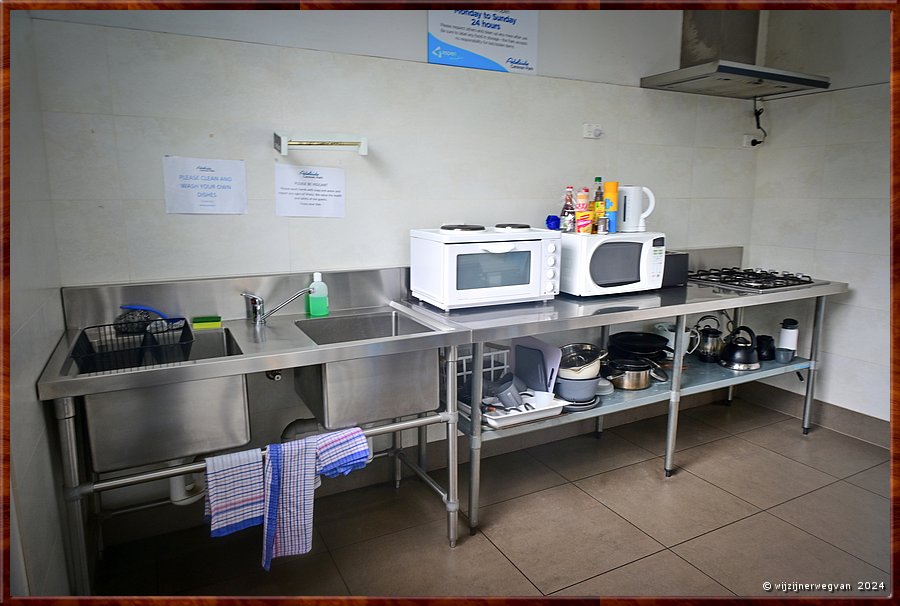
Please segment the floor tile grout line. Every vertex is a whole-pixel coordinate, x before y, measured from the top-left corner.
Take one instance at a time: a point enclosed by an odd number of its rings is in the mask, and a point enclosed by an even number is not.
[[[754,445],[785,457],[814,469],[840,479],[846,479],[855,475],[862,473],[889,461],[882,461],[871,466],[857,471],[852,472],[848,475],[843,477],[835,476],[831,473],[822,469],[815,467],[808,463],[806,463],[765,445],[758,443],[743,437],[742,435],[768,426],[762,426],[762,427],[749,430],[738,434],[734,434],[734,436]],[[865,443],[867,443],[859,439],[858,441]],[[827,428],[822,428],[830,431]]]
[[[686,469],[681,467],[676,466],[676,470],[684,471],[688,473],[692,476],[701,481],[717,489],[722,491],[736,499],[758,510],[731,522],[724,524],[709,531],[705,531],[699,535],[684,540],[669,546],[664,545],[667,549],[673,546],[678,545],[713,531],[726,526],[736,521],[739,521],[762,511],[766,510],[730,492],[708,480],[690,472]],[[633,525],[646,534],[647,533],[638,527],[632,522],[626,518],[621,514],[609,505],[601,501],[589,493],[585,493],[587,494],[612,511]],[[646,461],[642,461],[632,465],[636,465],[646,463]],[[660,541],[654,537],[649,537],[660,543]],[[603,474],[598,474],[590,477],[595,477]],[[585,492],[581,487],[575,486]],[[615,470],[609,470],[612,471],[617,471]]]
[[[843,479],[832,474],[821,470],[776,451],[760,445],[740,437],[739,435],[733,435],[729,437],[733,437],[739,439],[748,444],[785,459],[807,468],[812,471],[828,476],[834,480],[838,481]],[[700,448],[713,442],[710,442],[705,444],[701,444],[690,448]]]
[[[486,532],[478,528],[473,536],[477,536],[479,534],[484,537],[485,540],[500,553],[509,564],[526,579],[529,584],[531,584],[540,595],[545,597],[550,594],[544,593],[526,573],[517,566],[501,548],[501,547],[494,542]]]
[[[599,505],[607,509],[629,525],[665,549],[665,545],[629,520],[601,501],[573,482],[573,486],[580,491],[593,500]],[[646,462],[645,460],[640,463]]]
[[[681,470],[691,474],[691,475],[707,482],[733,496],[755,507],[761,511],[766,511],[771,508],[776,507],[782,504],[803,496],[804,496],[843,480],[830,476],[834,480],[823,485],[803,493],[790,498],[786,501],[780,502],[767,507],[763,507],[755,504],[740,496],[735,494],[721,486],[703,478],[689,469],[685,467],[676,466],[676,470]]]
[[[717,579],[695,565],[691,562],[681,556],[670,548],[666,549],[676,557],[683,561],[696,570],[736,597],[739,595]]]
[[[327,549],[326,552],[346,591],[348,596],[356,596],[352,590],[334,556],[334,553],[329,549]]]
[[[652,553],[658,553],[658,552],[666,549],[666,546],[661,543],[628,520],[623,517],[617,512],[598,500],[594,497],[585,491],[581,487],[577,486],[575,482],[580,481],[579,479],[575,481],[568,481],[567,484],[569,484],[575,489],[584,494],[596,503],[601,506],[608,510],[615,515],[621,519],[626,523],[640,532],[661,547],[661,549]],[[479,530],[491,543],[493,545],[509,560],[509,559],[499,546],[495,544],[490,540],[489,536],[486,532]],[[520,571],[528,580],[534,584],[528,576],[524,572],[520,570]],[[556,592],[551,592],[551,594],[544,594],[540,589],[536,587],[544,596],[551,595]],[[541,490],[548,490],[553,488],[557,488],[559,486],[550,487]],[[634,464],[642,463],[653,459],[648,459]],[[519,570],[517,566],[510,560],[510,563]],[[587,579],[582,580],[578,582],[582,582]],[[565,588],[563,588],[556,591],[560,591]],[[616,469],[622,469],[621,467]],[[608,471],[614,471],[613,469]],[[534,492],[529,494],[535,494]],[[629,465],[623,466],[628,467]],[[542,492],[540,491],[534,491],[537,492]],[[588,477],[593,477],[592,475]],[[647,555],[652,555],[651,553]],[[647,557],[646,555],[642,557]],[[603,572],[599,574],[604,574]],[[597,574],[593,576],[598,576]],[[593,578],[592,576],[588,578]]]
[[[890,571],[883,570],[879,565],[870,562],[862,558],[831,542],[831,541],[797,525],[788,520],[783,518],[771,510],[816,492],[844,481],[840,479],[805,494],[792,498],[787,501],[772,506],[764,510],[764,511],[795,528],[826,543],[847,554],[890,575]],[[887,521],[890,523],[890,519]]]
[[[673,550],[677,547],[698,539],[714,532],[717,532],[723,529],[746,520],[753,517],[767,512],[761,509],[760,510],[722,525],[722,526],[704,532],[694,537],[684,540],[669,546],[668,549]]]
[[[629,562],[624,563],[572,584],[561,588],[551,593],[545,595],[550,596],[563,597],[561,596],[556,596],[559,592],[594,579],[622,568],[636,563],[668,550],[668,549],[664,547],[657,551],[647,554]],[[567,597],[582,597],[580,596],[564,596]]]

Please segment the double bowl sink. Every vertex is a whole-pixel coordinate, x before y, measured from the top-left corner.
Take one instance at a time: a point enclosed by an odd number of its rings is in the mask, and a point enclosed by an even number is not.
[[[172,357],[161,359],[153,347],[118,368],[107,359],[105,367],[85,365],[76,359],[77,345],[85,342],[89,328],[63,339],[64,359],[57,375],[53,369],[55,354],[38,384],[42,400],[68,395],[81,395],[93,468],[97,472],[113,471],[238,447],[251,439],[245,374],[280,368],[294,368],[294,387],[309,409],[326,429],[336,429],[436,410],[439,404],[438,347],[466,342],[467,336],[451,327],[420,321],[394,308],[381,308],[374,311],[346,312],[323,318],[270,317],[266,326],[255,326],[245,320],[225,321],[225,328],[195,331],[167,348]]]

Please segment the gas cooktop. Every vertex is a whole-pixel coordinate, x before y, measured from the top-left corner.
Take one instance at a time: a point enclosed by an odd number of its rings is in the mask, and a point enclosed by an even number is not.
[[[780,272],[775,270],[751,269],[743,269],[736,267],[727,268],[709,269],[692,271],[688,273],[688,279],[692,282],[705,285],[718,286],[738,291],[753,292],[766,292],[792,289],[827,284],[829,281],[816,280],[807,275],[802,273]]]

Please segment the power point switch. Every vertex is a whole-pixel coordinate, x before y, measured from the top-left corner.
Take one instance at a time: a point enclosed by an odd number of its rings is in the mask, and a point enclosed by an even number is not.
[[[583,126],[583,138],[594,139],[598,139],[602,137],[603,133],[602,129],[600,124],[584,123]]]

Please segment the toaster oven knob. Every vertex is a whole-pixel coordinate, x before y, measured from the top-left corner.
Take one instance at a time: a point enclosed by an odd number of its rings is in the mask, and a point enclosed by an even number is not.
[[[556,274],[555,270],[551,269],[548,269],[546,273],[547,278],[550,279],[554,278]]]
[[[557,248],[555,244],[553,243],[548,243],[547,248],[547,252],[552,253],[556,252]]]
[[[546,293],[550,293],[554,291],[555,287],[554,283],[551,281],[545,285],[545,291]]]
[[[555,257],[551,256],[547,258],[547,264],[549,267],[553,267],[556,263],[556,261]]]

